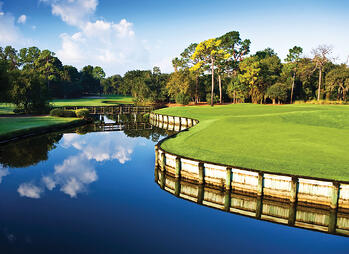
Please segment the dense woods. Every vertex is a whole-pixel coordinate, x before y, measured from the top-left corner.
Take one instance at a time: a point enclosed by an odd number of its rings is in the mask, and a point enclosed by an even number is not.
[[[239,103],[245,102],[260,103],[293,103],[297,101],[331,101],[346,102],[349,85],[349,67],[345,64],[335,64],[331,58],[332,48],[325,45],[321,45],[314,49],[311,57],[303,57],[303,48],[296,46],[290,49],[286,59],[281,59],[270,47],[250,55],[250,40],[241,38],[239,32],[233,31],[219,37],[191,44],[177,57],[172,60],[173,72],[169,74],[161,73],[160,67],[155,67],[151,70],[130,70],[122,76],[117,74],[107,77],[101,67],[88,65],[79,70],[73,66],[65,65],[50,50],[41,50],[36,47],[24,48],[17,50],[10,46],[0,49],[0,102],[10,102],[16,104],[19,111],[30,112],[36,112],[45,111],[48,107],[48,100],[55,98],[75,98],[88,95],[113,94],[132,95],[136,103],[156,103],[175,102],[180,104],[197,103],[206,101],[211,104],[228,102]]]

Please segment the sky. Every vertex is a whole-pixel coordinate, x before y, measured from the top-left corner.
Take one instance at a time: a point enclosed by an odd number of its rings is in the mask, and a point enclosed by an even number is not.
[[[101,66],[108,76],[116,74],[124,74],[127,70],[142,69],[151,69],[155,66],[159,66],[162,72],[172,72],[171,59],[177,56],[192,43],[220,36],[229,31],[239,31],[242,39],[251,39],[251,53],[271,46],[281,59],[285,58],[289,49],[296,45],[304,48],[304,56],[311,56],[311,50],[321,44],[331,45],[334,50],[333,55],[337,63],[346,63],[349,55],[349,35],[348,31],[349,21],[349,1],[341,0],[239,0],[111,0],[0,0],[0,46],[4,47],[10,45],[18,49],[25,47],[36,46],[41,49],[48,49],[54,52],[64,64],[72,65],[80,69],[86,65]]]

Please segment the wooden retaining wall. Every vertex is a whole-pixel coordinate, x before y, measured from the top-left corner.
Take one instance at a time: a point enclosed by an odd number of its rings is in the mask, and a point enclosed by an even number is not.
[[[169,153],[160,148],[161,141],[155,148],[156,161],[155,164],[160,166],[160,169],[178,178],[180,177],[196,183],[209,185],[229,190],[231,189],[242,194],[246,194],[266,197],[276,200],[286,200],[292,203],[302,203],[317,206],[329,207],[332,209],[349,209],[349,182],[343,182],[299,176],[271,173],[255,170],[245,169],[197,160],[184,157]],[[151,113],[150,116],[150,122],[157,127],[179,131],[191,127],[199,122],[197,120]]]
[[[215,188],[206,184],[199,184],[172,176],[156,167],[155,170],[155,181],[164,190],[180,198],[213,208],[219,209],[228,212],[286,225],[346,236],[349,236],[349,211],[344,212],[336,209],[327,209],[310,206],[306,204],[278,201],[264,196],[248,195],[232,190],[224,190]]]

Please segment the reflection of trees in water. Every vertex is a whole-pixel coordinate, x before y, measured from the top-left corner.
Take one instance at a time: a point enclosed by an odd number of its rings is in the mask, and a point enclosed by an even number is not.
[[[59,133],[52,133],[54,134],[49,134],[30,138],[21,140],[20,141],[8,144],[9,145],[0,146],[0,162],[3,166],[8,167],[26,167],[37,164],[41,161],[48,159],[48,151],[54,149],[61,138],[62,138],[63,134]]]
[[[63,136],[63,133],[55,133],[38,136],[25,139],[2,146],[0,146],[0,163],[5,167],[27,167],[48,159],[48,152],[56,147],[56,145]],[[173,134],[174,132],[150,126],[148,119],[142,115],[129,114],[130,115],[109,115],[106,117],[110,120],[114,120],[115,122],[124,126],[123,132],[129,137],[142,137],[153,141],[154,142],[158,142],[161,137]],[[76,133],[80,135],[84,135],[94,131],[94,124],[90,124],[64,131],[64,133]],[[149,128],[141,129],[140,126],[149,126]],[[140,123],[144,123],[144,125],[140,125]],[[102,116],[98,115],[99,119]]]

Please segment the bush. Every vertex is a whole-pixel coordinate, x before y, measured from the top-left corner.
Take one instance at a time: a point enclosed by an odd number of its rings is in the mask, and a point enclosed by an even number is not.
[[[52,116],[63,117],[76,117],[76,115],[74,111],[72,110],[64,110],[60,108],[55,108],[50,111],[50,115]]]
[[[185,105],[189,104],[190,100],[190,97],[187,95],[183,93],[179,93],[179,95],[178,93],[175,99],[177,104],[180,104]]]
[[[76,112],[75,113],[78,118],[82,118],[86,119],[89,118],[90,114],[89,109],[78,109],[74,111]]]

